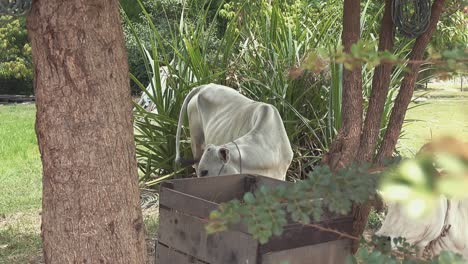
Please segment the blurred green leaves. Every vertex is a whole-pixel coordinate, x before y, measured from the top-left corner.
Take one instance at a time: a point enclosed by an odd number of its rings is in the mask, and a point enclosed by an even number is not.
[[[420,153],[413,159],[405,160],[395,168],[391,169],[387,172],[380,185],[383,197],[388,201],[399,202],[404,202],[404,206],[409,216],[416,217],[420,217],[430,212],[433,207],[432,203],[441,195],[452,198],[461,199],[468,198],[468,156],[468,144],[453,138],[443,138],[425,145]]]

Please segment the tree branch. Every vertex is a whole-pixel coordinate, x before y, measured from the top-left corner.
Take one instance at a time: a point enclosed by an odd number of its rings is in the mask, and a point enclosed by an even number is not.
[[[362,94],[362,74],[361,65],[350,70],[343,69],[342,117],[342,126],[336,138],[330,147],[330,151],[324,156],[323,163],[327,163],[333,171],[353,162],[356,156],[358,150],[362,125],[363,101]],[[345,0],[344,3],[342,40],[345,52],[349,53],[353,44],[357,43],[360,37],[360,0]]]
[[[317,229],[321,231],[333,233],[338,235],[341,237],[350,238],[348,239],[359,241],[359,238],[355,236],[345,233],[339,231],[334,229],[324,227],[320,225],[316,224],[308,224],[300,223],[303,225],[308,227],[312,227]]]
[[[372,84],[372,89],[368,108],[358,153],[358,160],[368,162],[372,161],[375,151],[376,143],[379,136],[381,125],[381,121],[390,82],[390,78],[393,64],[383,63],[375,68]],[[379,52],[390,51],[393,49],[394,41],[394,27],[391,16],[391,0],[385,0],[385,8],[381,24],[379,47]]]
[[[381,147],[375,160],[378,163],[382,163],[384,159],[391,157],[396,145],[403,123],[407,108],[411,100],[413,94],[415,83],[417,79],[420,67],[420,64],[409,64],[409,70],[405,75],[400,87],[400,90],[394,104],[389,122]],[[421,60],[423,57],[425,49],[429,42],[437,26],[443,7],[445,0],[435,0],[432,6],[431,13],[430,23],[427,31],[417,38],[412,50],[410,57],[410,60]]]

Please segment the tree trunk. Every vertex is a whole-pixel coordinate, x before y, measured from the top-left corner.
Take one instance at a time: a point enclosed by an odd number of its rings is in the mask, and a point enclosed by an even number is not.
[[[37,114],[36,129],[43,167],[43,188],[42,235],[45,263],[145,263],[146,254],[142,216],[139,204],[139,194],[132,121],[132,101],[130,95],[127,60],[118,9],[118,1],[98,0],[91,1],[35,0],[27,22],[35,69],[35,85]]]
[[[362,82],[362,74],[361,67],[357,66],[351,70],[343,69],[343,76],[342,111],[342,126],[336,138],[330,147],[330,151],[325,155],[322,162],[327,164],[334,170],[339,169],[353,162],[358,150],[361,132],[363,111]],[[344,4],[343,27],[342,40],[345,52],[349,53],[352,45],[359,41],[360,35],[360,0],[345,0]]]
[[[400,87],[400,90],[395,101],[385,135],[383,140],[382,145],[376,158],[376,163],[382,163],[387,158],[391,157],[394,151],[403,123],[407,108],[411,100],[413,93],[416,80],[418,76],[421,63],[419,63],[423,58],[425,49],[428,44],[433,33],[436,29],[440,16],[443,10],[443,5],[446,0],[435,0],[432,6],[429,26],[425,33],[424,33],[418,37],[413,47],[410,57],[411,62],[409,64],[408,71],[405,75]]]
[[[376,149],[376,144],[380,133],[382,116],[389,88],[393,65],[388,63],[383,63],[375,68],[372,83],[372,87],[367,114],[365,120],[357,159],[360,161],[371,162],[374,157]],[[391,10],[392,0],[386,0],[384,12],[381,24],[379,44],[379,51],[390,51],[393,49],[394,41],[394,27],[391,16]]]
[[[371,94],[369,103],[360,141],[359,149],[356,160],[358,162],[371,162],[375,153],[375,149],[381,126],[381,120],[390,82],[390,78],[393,65],[384,63],[376,67],[373,78]],[[391,0],[386,0],[384,12],[381,25],[379,44],[379,52],[393,49],[394,33],[394,28],[391,16]],[[353,235],[359,237],[364,231],[368,218],[371,207],[369,203],[353,205]],[[353,253],[357,251],[359,247],[359,241],[354,241],[352,248]]]
[[[324,157],[322,162],[328,164],[332,170],[338,170],[354,162],[358,152],[362,127],[363,107],[362,84],[362,70],[360,66],[356,66],[351,70],[343,69],[343,76],[342,111],[342,126],[336,138],[333,142],[328,153]],[[360,0],[344,0],[343,23],[343,29],[342,40],[345,52],[350,53],[351,46],[360,40]],[[355,223],[360,224],[361,221],[359,215],[355,215],[353,207],[353,235],[361,235],[356,233],[360,231],[359,227],[354,226]],[[359,240],[352,246],[357,248]]]

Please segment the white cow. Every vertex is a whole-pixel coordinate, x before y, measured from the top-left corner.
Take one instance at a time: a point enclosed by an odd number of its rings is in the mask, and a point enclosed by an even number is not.
[[[376,234],[380,236],[387,236],[391,238],[398,237],[404,237],[409,243],[413,244],[420,250],[419,255],[426,251],[434,256],[439,254],[441,251],[446,250],[461,254],[468,260],[468,199],[461,200],[451,199],[447,200],[444,196],[440,196],[437,203],[437,206],[431,215],[421,219],[413,219],[408,217],[401,205],[392,203],[388,205],[388,212],[381,228]]]
[[[292,160],[293,154],[280,114],[275,107],[269,104],[254,101],[242,95],[233,89],[222,85],[210,84],[194,88],[185,99],[180,113],[176,138],[176,162],[181,162],[180,149],[180,138],[181,128],[185,112],[188,114],[192,150],[195,161],[200,161],[195,166],[198,176],[211,176],[244,173],[257,174],[274,178],[284,180],[288,168]]]

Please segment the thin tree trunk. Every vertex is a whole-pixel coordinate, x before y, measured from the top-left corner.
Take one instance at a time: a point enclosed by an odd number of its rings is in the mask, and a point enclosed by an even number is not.
[[[328,153],[324,157],[322,162],[327,164],[334,170],[339,169],[353,162],[356,156],[359,146],[361,131],[363,110],[362,83],[362,74],[361,67],[357,66],[350,70],[343,69],[343,83],[342,106],[342,126],[336,138],[333,142]],[[342,39],[345,52],[349,53],[352,45],[358,42],[360,35],[360,0],[344,0],[343,30]]]
[[[413,94],[415,83],[419,73],[420,63],[413,63],[415,62],[409,64],[409,70],[405,75],[400,87],[400,90],[394,103],[389,123],[380,149],[376,158],[376,163],[382,163],[387,158],[391,157],[396,146],[403,123],[407,108],[411,100]],[[436,29],[441,13],[442,13],[445,0],[435,0],[432,6],[431,12],[430,23],[427,31],[418,37],[414,45],[410,56],[410,60],[415,61],[419,61],[423,59],[425,49],[428,44],[433,33]]]
[[[35,69],[35,85],[37,114],[36,129],[43,166],[43,188],[42,235],[45,263],[144,263],[146,257],[143,224],[140,207],[132,121],[132,103],[130,95],[127,60],[118,9],[118,1],[100,0],[89,1],[35,0],[27,22]]]
[[[357,159],[360,161],[371,162],[375,154],[376,144],[379,136],[381,125],[382,116],[387,96],[390,83],[390,79],[393,66],[388,63],[383,63],[376,67],[374,73],[373,77],[371,94],[365,120]],[[386,0],[384,12],[381,24],[379,44],[379,51],[390,51],[393,49],[394,41],[394,27],[391,16],[391,0]]]
[[[332,170],[338,170],[355,161],[359,149],[362,124],[363,108],[362,85],[362,71],[360,66],[355,67],[351,70],[343,70],[342,118],[342,126],[336,138],[333,142],[328,153],[324,157],[322,162],[328,164]],[[360,35],[360,0],[344,0],[343,23],[343,29],[342,40],[345,52],[349,53],[352,45],[358,42]],[[353,209],[353,214],[355,217],[353,221],[353,235],[356,235],[359,229],[354,227],[354,223],[360,223],[360,219],[359,215],[355,215]],[[358,242],[356,242],[353,248],[358,246]]]
[[[371,95],[361,138],[357,159],[358,162],[371,162],[375,153],[376,143],[380,132],[382,115],[389,88],[392,65],[384,63],[376,67],[373,78]],[[384,13],[382,17],[379,44],[379,51],[386,51],[393,49],[394,37],[394,28],[391,16],[391,0],[386,0]],[[353,236],[360,236],[364,231],[368,218],[371,207],[370,203],[353,205]],[[357,251],[359,247],[359,241],[354,241],[352,248],[353,253]]]

